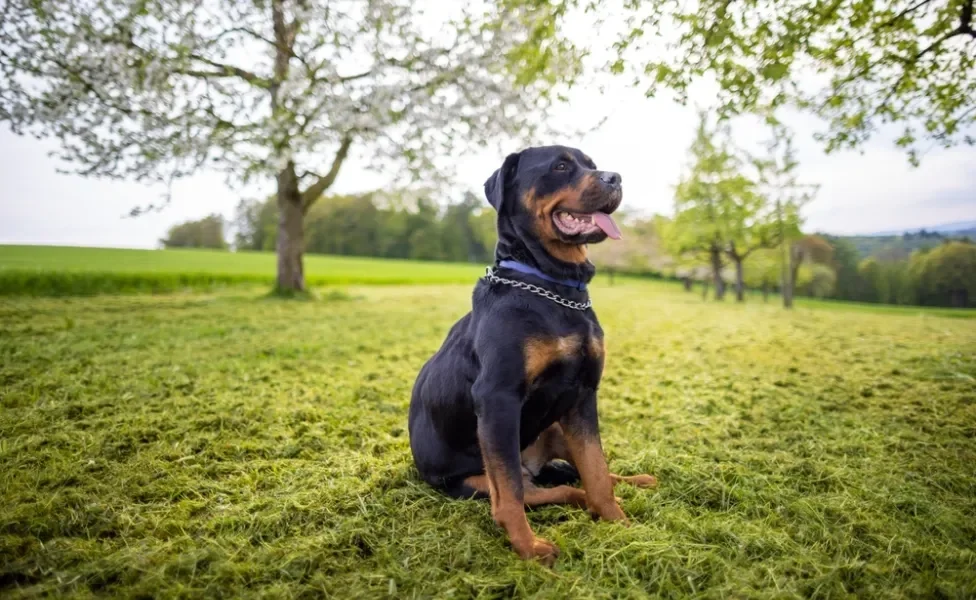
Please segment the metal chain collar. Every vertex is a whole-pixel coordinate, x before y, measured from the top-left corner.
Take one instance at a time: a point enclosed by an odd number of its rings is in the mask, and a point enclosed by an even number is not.
[[[519,281],[502,278],[497,276],[492,267],[487,267],[486,272],[485,279],[493,283],[501,283],[525,290],[545,298],[563,306],[580,311],[584,311],[590,308],[592,304],[588,298],[586,302],[575,302],[564,298],[545,289],[535,285]]]

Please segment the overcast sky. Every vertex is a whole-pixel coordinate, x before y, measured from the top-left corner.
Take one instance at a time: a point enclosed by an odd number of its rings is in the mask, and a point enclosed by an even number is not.
[[[163,190],[130,183],[87,179],[56,173],[57,161],[47,156],[55,142],[15,136],[4,127],[0,132],[0,243],[17,243],[154,248],[172,224],[218,212],[230,217],[239,198],[272,191],[271,182],[262,189],[238,190],[229,187],[220,173],[203,173],[175,184],[171,203],[164,211],[135,218],[124,217],[132,207],[153,201]],[[801,165],[799,171],[804,182],[821,184],[819,195],[806,211],[807,230],[835,233],[861,233],[905,229],[976,219],[976,148],[964,147],[924,154],[920,168],[911,168],[904,153],[891,146],[890,135],[873,140],[861,152],[847,151],[827,156],[812,138],[817,122],[807,117],[793,120]],[[669,213],[672,201],[672,189],[685,165],[697,115],[693,107],[681,107],[663,98],[650,100],[619,82],[602,93],[578,88],[554,118],[593,123],[598,115],[610,115],[601,128],[581,138],[553,138],[550,142],[578,146],[591,156],[600,168],[621,172],[624,183],[624,204],[645,213]],[[458,184],[479,192],[485,179],[499,165],[503,156],[494,149],[456,158]],[[364,163],[356,160],[346,163],[333,189],[337,192],[367,191],[383,184],[383,177],[362,168]],[[766,132],[737,128],[737,143],[755,141]]]

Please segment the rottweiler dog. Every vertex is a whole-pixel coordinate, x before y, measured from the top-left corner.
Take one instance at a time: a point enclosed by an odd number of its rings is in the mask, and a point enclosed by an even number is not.
[[[612,487],[621,481],[651,487],[656,479],[648,475],[621,477],[610,473],[602,448],[598,422],[597,393],[604,365],[603,331],[589,303],[586,286],[596,271],[587,258],[587,245],[621,236],[611,217],[622,201],[621,175],[601,170],[583,152],[566,146],[533,147],[508,156],[484,185],[488,202],[497,212],[497,241],[494,268],[474,287],[472,309],[452,327],[441,348],[423,366],[414,385],[409,413],[409,438],[416,466],[423,480],[451,496],[490,498],[492,519],[505,530],[515,551],[524,559],[537,558],[550,565],[558,554],[557,546],[533,535],[524,507],[562,502],[586,508],[597,518],[626,521]],[[568,485],[582,480],[582,489]]]

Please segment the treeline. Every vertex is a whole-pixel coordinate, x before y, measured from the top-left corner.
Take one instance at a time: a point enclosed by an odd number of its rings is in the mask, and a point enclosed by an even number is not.
[[[878,256],[862,258],[853,242],[845,238],[826,236],[834,251],[832,263],[836,276],[832,297],[839,299],[889,304],[965,307],[976,306],[976,245],[968,239],[946,240],[934,247],[923,247],[914,251],[907,258]]]
[[[782,294],[784,278],[792,281],[796,295],[877,303],[963,307],[976,306],[976,245],[967,240],[946,240],[934,247],[923,247],[904,259],[896,255],[864,256],[852,239],[839,236],[799,235],[771,248],[758,247],[740,262],[720,260],[718,281],[769,294]],[[311,253],[485,263],[492,261],[495,239],[494,212],[472,193],[455,203],[441,207],[424,195],[374,193],[330,197],[312,206],[306,220],[306,247]],[[623,230],[623,240],[591,246],[591,258],[604,274],[620,273],[681,279],[715,290],[715,274],[707,253],[700,260],[679,255],[669,248],[669,237],[678,234],[676,220],[662,217],[645,218],[621,213],[617,216]],[[235,250],[275,250],[278,213],[274,200],[240,202],[233,218],[228,221],[217,215],[176,225],[162,242],[166,247],[228,248],[227,238],[232,236]],[[713,240],[715,228],[708,230]]]
[[[166,238],[160,240],[161,245],[167,248],[195,248],[228,249],[228,244],[225,236],[224,219],[220,214],[212,214],[201,219],[188,221],[176,225],[170,228]]]
[[[328,197],[312,206],[305,218],[305,248],[309,253],[464,262],[482,262],[490,260],[494,253],[495,231],[494,213],[477,197],[469,193],[460,200],[443,208],[425,195],[373,193]],[[243,201],[238,205],[233,222],[235,250],[275,250],[279,210],[273,198],[263,201]]]
[[[887,261],[908,259],[915,250],[929,249],[951,240],[964,238],[976,239],[976,228],[969,228],[961,229],[951,234],[934,231],[929,231],[923,228],[916,231],[908,232],[898,235],[884,235],[868,236],[862,235],[842,236],[853,244],[864,259],[874,256]]]

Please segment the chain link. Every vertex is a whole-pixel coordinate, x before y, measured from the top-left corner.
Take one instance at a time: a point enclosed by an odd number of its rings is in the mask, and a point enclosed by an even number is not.
[[[590,308],[592,304],[588,298],[586,302],[576,302],[568,300],[541,287],[527,283],[503,278],[496,275],[492,267],[486,269],[485,279],[493,283],[501,283],[525,290],[545,298],[563,306],[580,311],[584,311]]]

